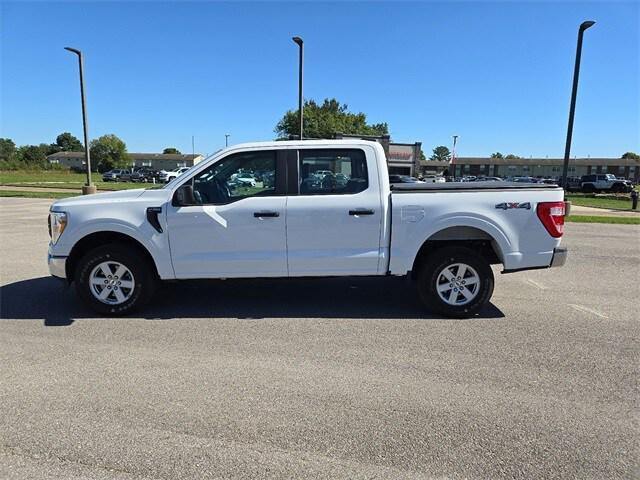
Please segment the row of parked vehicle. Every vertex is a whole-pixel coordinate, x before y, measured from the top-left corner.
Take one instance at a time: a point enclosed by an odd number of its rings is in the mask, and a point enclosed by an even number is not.
[[[609,174],[592,174],[579,177],[567,177],[568,185],[567,189],[572,192],[597,193],[603,192],[622,193],[628,193],[632,191],[634,184],[629,180]],[[562,180],[558,178],[539,178],[527,176],[519,176],[503,178],[492,176],[480,176],[446,177],[433,175],[417,178],[405,175],[392,175],[389,175],[390,183],[414,183],[431,182],[435,183],[446,182],[480,182],[493,181],[500,182],[504,181],[520,183],[558,185]]]
[[[168,171],[162,170],[158,171],[150,167],[139,167],[132,169],[113,169],[104,173],[102,177],[103,181],[107,182],[111,181],[116,182],[128,182],[151,183],[166,183],[172,180],[188,170],[190,167],[181,167]]]

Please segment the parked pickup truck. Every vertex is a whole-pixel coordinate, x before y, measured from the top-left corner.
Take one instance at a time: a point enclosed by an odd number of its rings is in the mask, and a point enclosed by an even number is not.
[[[74,283],[80,298],[100,314],[121,315],[143,306],[152,297],[158,281],[206,278],[361,276],[408,276],[415,282],[420,299],[430,309],[451,317],[471,317],[489,302],[495,285],[491,264],[502,264],[503,273],[564,265],[567,251],[559,247],[563,231],[565,208],[562,189],[553,185],[498,182],[397,184],[391,190],[384,151],[378,143],[361,140],[315,140],[256,143],[232,146],[209,157],[160,189],[142,189],[96,194],[56,201],[50,208],[49,222],[51,238],[47,260],[51,274]],[[251,185],[238,185],[233,179],[259,171],[259,178],[274,177],[274,182],[257,181]],[[326,171],[321,182],[306,180]]]

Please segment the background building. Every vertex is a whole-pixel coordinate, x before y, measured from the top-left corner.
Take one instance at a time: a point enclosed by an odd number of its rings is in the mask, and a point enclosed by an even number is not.
[[[376,141],[382,145],[386,155],[388,165],[389,173],[394,174],[415,176],[416,174],[421,173],[421,142],[409,143],[391,143],[389,135],[375,136],[369,136],[345,134],[338,133],[334,135],[336,139],[343,139],[354,138],[366,140]]]
[[[172,170],[179,167],[190,167],[197,163],[204,158],[201,154],[173,154],[151,153],[128,153],[131,160],[129,167],[140,167],[145,166],[153,168],[157,170]],[[58,152],[47,157],[49,163],[62,165],[71,168],[81,169],[85,167],[84,152]]]
[[[454,166],[449,167],[451,174],[459,177],[467,175],[480,176],[498,176],[502,177],[521,176],[552,178],[562,177],[563,159],[559,158],[522,158],[508,159],[504,158],[456,157]],[[609,173],[618,177],[622,177],[638,182],[640,174],[640,160],[616,158],[575,158],[569,160],[568,176],[580,176],[595,173]]]

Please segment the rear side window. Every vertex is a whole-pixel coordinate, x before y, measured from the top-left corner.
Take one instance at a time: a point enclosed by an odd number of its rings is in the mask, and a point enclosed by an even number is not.
[[[358,149],[319,149],[317,150],[299,150],[299,157],[299,190],[301,195],[312,195],[353,194],[361,192],[368,188],[369,182],[365,155],[363,151]]]

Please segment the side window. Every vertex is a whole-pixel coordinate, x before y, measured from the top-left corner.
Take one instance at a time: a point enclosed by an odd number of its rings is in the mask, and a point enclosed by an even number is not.
[[[354,194],[361,192],[368,188],[368,175],[365,155],[363,151],[358,149],[328,149],[308,150],[304,149],[299,151],[300,195]]]
[[[197,204],[227,204],[245,198],[256,196],[270,196],[275,195],[276,151],[257,151],[255,152],[244,152],[231,155],[214,164],[200,173],[192,179],[194,194]]]

